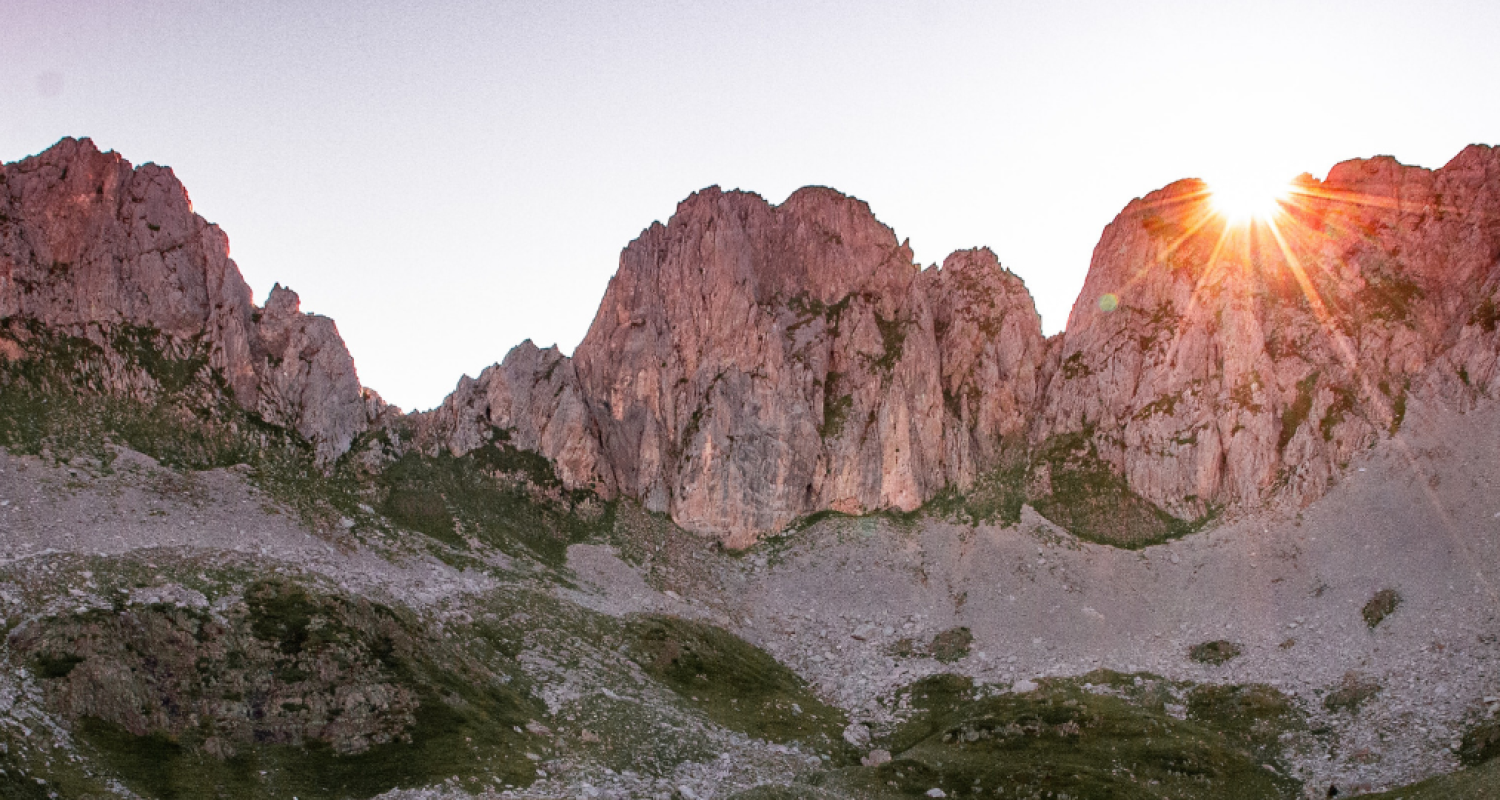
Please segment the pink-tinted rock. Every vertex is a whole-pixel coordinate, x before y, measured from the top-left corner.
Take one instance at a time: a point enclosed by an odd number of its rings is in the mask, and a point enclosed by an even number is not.
[[[201,336],[210,345],[210,364],[221,371],[242,407],[300,432],[313,443],[320,459],[327,461],[342,453],[368,422],[353,363],[331,320],[299,314],[295,294],[274,292],[259,324],[249,289],[229,256],[228,239],[220,229],[194,214],[186,192],[169,169],[149,164],[134,168],[116,153],[100,153],[90,140],[64,139],[45,152],[0,168],[0,317],[19,317],[83,334],[103,326],[134,326],[153,329],[181,341]]]
[[[606,498],[614,496],[613,472],[606,467],[600,451],[598,429],[581,395],[572,362],[554,347],[542,350],[528,340],[512,349],[503,362],[485,369],[476,380],[465,375],[439,408],[415,416],[422,440],[439,444],[458,456],[492,442],[495,428],[506,431],[511,446],[544,454],[552,461],[559,479],[569,488],[590,488]]]
[[[1180,181],[1130,203],[1104,231],[1065,333],[1045,341],[1026,287],[987,248],[956,252],[940,268],[918,269],[907,246],[861,202],[825,188],[800,189],[778,207],[749,192],[698,191],[625,248],[592,326],[572,359],[526,341],[475,379],[465,377],[440,408],[405,418],[358,383],[354,365],[331,319],[301,313],[297,296],[279,285],[257,310],[218,229],[195,215],[171,171],[99,153],[89,141],[65,139],[49,151],[0,170],[0,317],[21,317],[93,337],[110,325],[153,328],[178,341],[202,339],[243,407],[307,436],[327,463],[371,425],[412,428],[422,449],[464,454],[498,438],[548,457],[565,486],[633,498],[686,526],[739,547],[808,513],[914,509],[949,487],[965,488],[1001,464],[1030,466],[1025,486],[1043,505],[1070,468],[1058,447],[1117,473],[1126,523],[1160,521],[1157,506],[1183,519],[1278,498],[1304,503],[1321,494],[1355,453],[1398,429],[1408,395],[1461,407],[1500,390],[1500,152],[1471,146],[1438,171],[1407,167],[1385,157],[1341,163],[1321,182],[1305,176],[1275,224],[1230,225],[1213,212],[1202,182]]]
[[[1124,473],[1132,490],[1180,516],[1193,517],[1211,506],[1242,506],[1280,495],[1301,503],[1320,495],[1355,452],[1396,429],[1412,383],[1448,385],[1442,395],[1456,397],[1457,369],[1429,371],[1434,364],[1457,357],[1474,368],[1468,382],[1493,380],[1495,347],[1476,310],[1494,290],[1500,245],[1500,155],[1490,148],[1472,147],[1438,171],[1406,167],[1387,157],[1340,163],[1323,183],[1305,176],[1275,224],[1229,225],[1213,213],[1202,183],[1184,180],[1133,202],[1106,228],[1050,369],[1043,410],[1031,437],[1037,445],[1058,434],[1087,430],[1103,458]]]

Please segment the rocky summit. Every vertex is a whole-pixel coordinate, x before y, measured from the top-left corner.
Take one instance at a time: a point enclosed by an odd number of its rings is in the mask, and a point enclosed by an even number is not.
[[[1486,798],[1500,785],[1500,510],[1493,487],[1500,481],[1500,150],[1473,145],[1436,171],[1373,157],[1298,179],[1273,218],[1232,222],[1214,210],[1209,186],[1186,179],[1132,201],[1104,230],[1064,333],[1045,338],[1028,289],[987,247],[960,251],[926,268],[865,203],[828,188],[802,188],[777,206],[750,192],[702,189],[625,247],[589,331],[570,357],[525,341],[430,410],[404,413],[362,385],[333,320],[301,312],[298,295],[278,283],[259,306],[230,257],[226,234],[198,216],[171,171],[70,139],[0,169],[0,762],[0,797],[457,798],[1337,797]]]
[[[1025,286],[986,249],[956,252],[939,267],[919,269],[906,246],[860,202],[826,189],[803,189],[776,207],[751,194],[705,189],[626,248],[593,324],[559,379],[554,360],[534,361],[523,344],[514,360],[534,365],[528,374],[506,365],[481,377],[488,395],[506,398],[491,412],[466,404],[498,426],[523,417],[527,440],[559,465],[567,484],[630,497],[686,527],[740,547],[814,512],[910,511],[948,491],[969,491],[986,476],[1042,508],[1053,507],[1081,532],[1106,539],[1150,538],[1216,514],[1279,499],[1301,504],[1322,495],[1354,453],[1395,432],[1413,390],[1461,404],[1495,387],[1495,309],[1500,249],[1499,153],[1475,145],[1438,171],[1403,166],[1388,158],[1340,163],[1323,182],[1304,176],[1283,224],[1235,227],[1213,212],[1204,184],[1186,180],[1134,201],[1106,228],[1065,332],[1046,341]],[[1087,513],[1089,506],[1130,507],[1127,526]],[[534,434],[555,417],[568,433],[543,444]],[[539,372],[562,383],[554,394],[530,392]],[[460,436],[449,447],[460,453],[475,442]]]

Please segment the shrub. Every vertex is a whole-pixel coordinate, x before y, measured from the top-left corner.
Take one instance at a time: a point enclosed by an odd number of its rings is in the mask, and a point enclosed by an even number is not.
[[[1348,672],[1339,683],[1325,698],[1323,705],[1329,711],[1346,711],[1355,712],[1366,701],[1378,694],[1382,688],[1379,683],[1372,679],[1363,677],[1353,672]]]
[[[966,627],[957,627],[943,631],[935,636],[928,650],[934,659],[944,663],[951,663],[960,660],[969,654],[973,639],[970,629]]]
[[[1469,766],[1480,764],[1500,756],[1500,720],[1490,720],[1474,727],[1463,736],[1458,754],[1462,763]]]
[[[1398,608],[1402,601],[1401,595],[1393,589],[1387,589],[1377,591],[1363,607],[1361,613],[1364,620],[1369,628],[1373,629]]]
[[[1189,652],[1190,659],[1196,662],[1215,665],[1221,665],[1242,654],[1241,646],[1223,639],[1198,644],[1192,647]]]

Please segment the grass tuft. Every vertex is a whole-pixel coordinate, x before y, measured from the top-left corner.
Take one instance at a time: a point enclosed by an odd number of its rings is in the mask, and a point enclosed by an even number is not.
[[[1189,652],[1189,658],[1195,662],[1214,665],[1221,665],[1241,655],[1242,649],[1239,645],[1225,640],[1216,640],[1199,644],[1192,647]]]

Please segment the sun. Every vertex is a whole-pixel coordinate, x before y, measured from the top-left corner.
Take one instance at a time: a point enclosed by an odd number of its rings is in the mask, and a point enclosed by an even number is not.
[[[1214,210],[1232,223],[1246,223],[1258,220],[1269,220],[1281,212],[1283,204],[1290,198],[1291,186],[1287,181],[1269,180],[1257,176],[1241,175],[1237,176],[1221,176],[1208,183],[1209,197]]]

